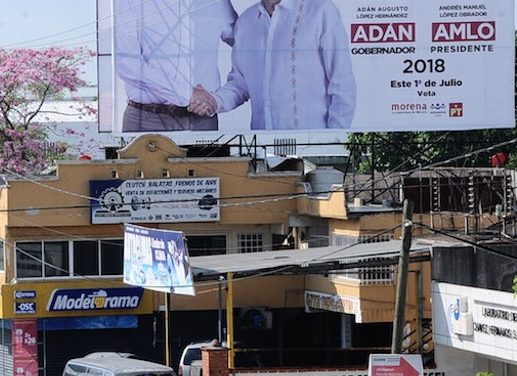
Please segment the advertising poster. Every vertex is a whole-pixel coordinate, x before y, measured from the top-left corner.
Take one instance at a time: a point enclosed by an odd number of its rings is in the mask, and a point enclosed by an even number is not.
[[[185,178],[183,179],[158,179],[114,180],[90,181],[90,197],[94,198],[91,202],[91,223],[100,224],[134,222],[151,223],[158,222],[162,223],[169,222],[205,222],[218,221],[220,217],[220,211],[218,203],[219,193],[219,178]]]
[[[292,136],[317,131],[342,132],[443,130],[514,127],[514,0],[439,0],[435,1],[397,0],[388,4],[383,0],[282,0],[273,10],[267,9],[257,0],[180,0],[152,0],[148,1],[114,0],[112,4],[113,120],[108,127],[117,135],[136,135],[147,132],[164,132],[170,135],[187,132],[221,134],[271,133]]]
[[[22,320],[12,320],[13,371],[15,376],[38,376],[38,346],[37,319],[24,319]]]
[[[369,360],[368,376],[422,376],[424,375],[422,359],[422,355],[381,354],[371,354]]]
[[[184,240],[184,236],[182,232],[152,229],[126,224],[124,228],[124,282],[130,284],[157,291],[188,295],[195,295],[192,273],[190,267],[188,251]]]

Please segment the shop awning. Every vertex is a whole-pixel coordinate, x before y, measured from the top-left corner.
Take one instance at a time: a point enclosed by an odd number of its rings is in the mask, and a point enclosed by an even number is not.
[[[237,275],[252,275],[261,273],[274,274],[295,274],[326,273],[330,271],[354,268],[362,266],[394,265],[397,261],[403,244],[399,239],[386,242],[360,244],[349,246],[334,246],[304,249],[231,254],[208,256],[190,257],[190,263],[196,280],[216,278],[220,275],[231,272]],[[430,246],[424,246],[414,243],[410,249],[411,261],[425,261],[430,259]]]

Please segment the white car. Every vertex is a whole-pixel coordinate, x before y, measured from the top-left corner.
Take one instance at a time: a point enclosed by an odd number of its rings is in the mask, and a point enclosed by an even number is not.
[[[112,376],[146,376],[150,375],[159,376],[176,376],[172,368],[156,363],[133,358],[131,354],[112,352],[100,352],[90,354],[82,358],[78,358],[72,359],[67,362],[61,376],[95,375]]]
[[[201,360],[202,355],[201,350],[204,347],[210,347],[217,346],[217,341],[216,340],[209,342],[205,342],[193,343],[185,347],[183,351],[179,362],[178,371],[178,376],[190,376],[190,370],[192,362]]]

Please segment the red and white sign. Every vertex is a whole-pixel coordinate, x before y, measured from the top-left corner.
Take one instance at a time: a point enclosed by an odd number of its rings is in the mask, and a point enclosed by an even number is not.
[[[37,319],[28,319],[26,320],[14,320],[12,321],[13,371],[15,376],[38,376],[38,358],[37,323]]]
[[[371,354],[369,361],[368,376],[423,376],[424,374],[421,355],[384,354]]]

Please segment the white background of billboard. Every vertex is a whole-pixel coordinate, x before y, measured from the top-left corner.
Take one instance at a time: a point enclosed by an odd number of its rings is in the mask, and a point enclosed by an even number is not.
[[[388,6],[384,0],[370,0],[366,3],[356,1],[334,0],[340,11],[348,33],[350,33],[349,23],[408,22],[417,22],[417,43],[395,43],[352,45],[348,47],[398,47],[409,45],[416,47],[416,53],[412,55],[388,55],[352,56],[353,67],[358,85],[357,96],[357,106],[352,126],[353,131],[453,130],[510,127],[514,126],[514,23],[514,1],[503,0],[457,1],[422,2],[414,0],[399,0],[389,6],[409,6],[408,19],[378,19],[372,20],[358,19],[358,6]],[[487,55],[489,59],[481,58],[479,54],[430,54],[431,36],[431,22],[479,21],[483,18],[439,18],[438,7],[442,5],[471,5],[483,4],[487,6],[487,20],[494,20],[497,24],[497,39],[493,42],[495,51]],[[100,131],[112,130],[111,109],[113,105],[113,120],[120,131],[122,115],[126,105],[126,98],[122,82],[105,70],[108,56],[104,55],[99,73],[100,103]],[[251,135],[256,133],[249,131],[250,113],[249,102],[237,109],[219,116],[219,132],[173,132],[169,134],[175,142],[187,142],[193,139],[211,140],[221,135],[242,134]],[[435,100],[443,104],[460,102],[464,104],[464,116],[455,119],[443,114],[424,117],[420,114],[406,113],[393,118],[391,104],[396,103],[430,104]],[[413,89],[394,89],[388,87],[390,80],[412,80],[420,78],[424,81],[432,78],[437,81],[454,79],[464,81],[462,86],[436,92],[436,97],[418,97]],[[337,142],[346,140],[345,130],[318,132],[273,131],[259,132],[259,142],[266,143],[276,138],[295,138],[300,142]],[[409,76],[402,73],[404,66],[402,61],[407,58],[416,59],[442,58],[446,60],[447,72],[446,76],[422,74]],[[231,51],[229,47],[221,43],[220,66],[221,78],[223,83],[231,66],[230,59]],[[239,15],[257,0],[232,0],[235,9]],[[100,1],[99,16],[102,20],[111,14],[105,2]],[[111,45],[106,45],[107,38],[102,38],[98,51],[109,52]],[[114,78],[116,91],[113,99],[111,89],[114,83],[105,81],[106,76]],[[364,84],[365,77],[374,85],[370,87]],[[467,45],[473,42],[460,42],[453,45]]]

